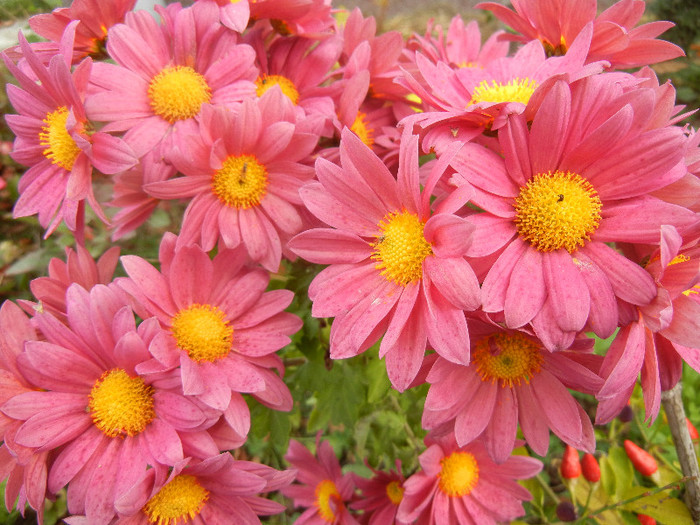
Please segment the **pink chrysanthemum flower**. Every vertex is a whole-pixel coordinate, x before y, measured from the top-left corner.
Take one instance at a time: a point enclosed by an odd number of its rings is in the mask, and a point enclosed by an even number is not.
[[[15,161],[31,167],[22,175],[18,185],[19,197],[14,209],[14,217],[20,217],[38,214],[39,223],[47,230],[46,236],[54,231],[63,219],[70,230],[77,231],[83,216],[86,199],[102,220],[107,221],[93,193],[92,182],[93,166],[105,174],[112,174],[129,168],[138,162],[132,150],[124,141],[101,131],[93,133],[85,113],[86,80],[91,74],[92,61],[85,59],[71,75],[72,37],[77,21],[67,27],[61,45],[60,54],[53,57],[48,67],[43,65],[24,37],[20,34],[20,45],[27,67],[39,82],[25,74],[3,53],[3,58],[10,72],[19,81],[19,86],[7,84],[8,97],[19,115],[6,115],[6,121],[16,136],[12,156]]]
[[[144,475],[149,465],[173,465],[184,458],[185,445],[210,441],[203,431],[218,419],[218,413],[204,409],[178,392],[178,381],[149,379],[136,372],[138,365],[153,358],[149,350],[157,321],[144,321],[137,330],[132,310],[105,285],[97,285],[89,293],[75,283],[66,291],[68,327],[48,313],[37,314],[32,320],[46,340],[26,342],[24,352],[17,357],[18,370],[35,389],[15,396],[0,407],[5,416],[22,421],[14,437],[17,443],[38,453],[56,451],[48,475],[48,490],[54,494],[67,485],[68,508],[71,513],[86,514],[91,523],[107,523],[115,515],[114,501]]]
[[[342,168],[321,158],[315,163],[319,182],[302,187],[301,195],[309,210],[331,227],[307,230],[290,241],[290,250],[311,262],[330,265],[317,276],[309,287],[309,297],[313,300],[312,314],[317,317],[335,317],[330,335],[330,356],[335,359],[355,356],[367,349],[383,335],[379,356],[386,357],[387,374],[396,389],[405,390],[419,372],[427,342],[441,355],[452,361],[467,364],[469,360],[469,339],[464,311],[479,308],[479,289],[475,274],[463,256],[470,241],[471,225],[451,212],[466,203],[467,195],[456,193],[445,205],[432,212],[430,198],[435,182],[443,175],[449,155],[436,164],[422,194],[419,181],[418,136],[403,139],[397,181],[380,160],[356,135],[346,128],[342,134],[340,152]]]
[[[426,525],[458,524],[467,525],[494,525],[498,522],[506,522],[524,514],[522,501],[529,501],[532,497],[528,491],[518,484],[516,480],[529,478],[537,474],[542,468],[542,463],[533,458],[525,456],[512,456],[500,465],[493,462],[481,442],[474,442],[464,447],[458,447],[450,435],[439,439],[426,440],[429,448],[419,456],[421,470],[409,477],[404,484],[405,489],[397,517],[405,522]]]
[[[4,492],[4,503],[9,512],[15,505],[23,516],[27,502],[37,513],[37,522],[43,524],[44,507],[47,491],[48,451],[36,453],[31,449],[18,444],[15,440],[15,435],[23,421],[9,417],[0,412],[0,440],[4,443],[0,447],[0,481],[6,481]],[[28,318],[16,304],[6,300],[0,308],[0,385],[0,407],[14,397],[34,390],[34,386],[24,378],[17,365],[17,358],[23,351],[25,342],[38,340],[37,335]]]
[[[342,41],[336,36],[326,38],[320,42],[313,39],[298,37],[276,37],[271,43],[266,40],[267,36],[263,30],[255,30],[248,35],[246,40],[256,50],[260,71],[255,83],[257,96],[260,97],[277,85],[284,95],[291,101],[299,114],[297,120],[307,117],[317,120],[318,133],[327,136],[331,120],[335,113],[335,108],[329,90],[325,85],[339,57]]]
[[[154,347],[156,360],[140,370],[153,372],[178,368],[181,375],[184,393],[223,413],[227,421],[243,443],[250,426],[250,414],[241,393],[249,393],[268,406],[280,410],[290,410],[292,406],[291,396],[285,384],[271,369],[282,365],[275,352],[290,343],[290,335],[299,330],[302,323],[297,316],[283,311],[293,299],[293,292],[286,290],[265,291],[270,277],[263,269],[245,268],[246,257],[242,250],[221,249],[213,260],[197,244],[175,249],[176,237],[167,233],[162,240],[160,253],[161,273],[140,257],[134,255],[122,256],[122,263],[130,278],[116,281],[122,288],[136,299],[135,309],[143,318],[155,316],[167,331],[158,336]]]
[[[301,507],[306,509],[296,521],[297,525],[360,525],[347,508],[354,492],[354,478],[352,474],[342,474],[340,465],[329,442],[320,440],[320,432],[316,439],[316,457],[308,449],[296,440],[290,440],[289,447],[285,459],[297,472],[296,479],[297,483],[282,489],[281,493],[293,500],[295,507]]]
[[[108,31],[107,51],[116,64],[104,63],[95,64],[91,78],[92,94],[86,102],[87,111],[92,119],[109,123],[105,128],[111,131],[125,131],[124,138],[134,149],[140,157],[158,145],[167,134],[176,145],[181,134],[196,133],[196,121],[203,103],[232,107],[255,92],[254,80],[258,74],[254,64],[254,52],[249,46],[237,44],[237,35],[218,24],[217,11],[206,8],[206,4],[196,4],[189,8],[183,8],[178,4],[173,4],[167,9],[159,9],[163,21],[160,26],[146,10],[128,13],[125,24],[117,24]]]
[[[250,98],[244,101],[237,112],[209,106],[203,108],[200,134],[186,137],[187,147],[176,148],[170,155],[171,163],[186,176],[146,185],[144,189],[152,196],[163,199],[191,198],[183,219],[178,245],[196,243],[209,252],[219,239],[228,248],[243,246],[251,259],[260,263],[269,271],[278,271],[284,245],[288,238],[302,230],[304,223],[299,211],[303,206],[298,191],[303,183],[313,178],[313,168],[305,164],[316,145],[318,136],[305,130],[305,120],[297,121],[293,107],[279,89],[274,89],[258,99]]]
[[[696,245],[682,249],[682,240],[673,227],[661,226],[662,241],[659,248],[640,261],[653,278],[657,287],[657,295],[650,304],[640,307],[621,304],[621,329],[607,351],[601,369],[605,384],[598,394],[599,403],[595,422],[606,423],[613,419],[627,403],[639,376],[645,403],[645,417],[649,420],[656,419],[661,403],[661,392],[672,389],[681,378],[683,361],[700,373],[700,305],[697,284],[700,279],[700,248]]]
[[[354,509],[365,511],[361,517],[362,524],[371,525],[383,525],[387,524],[400,525],[408,525],[409,522],[398,520],[396,516],[399,505],[403,499],[405,479],[401,471],[401,462],[397,459],[395,469],[388,472],[382,471],[369,467],[374,474],[372,478],[368,479],[359,476],[355,476],[355,483],[362,494],[350,505]]]
[[[155,182],[161,182],[174,177],[177,171],[171,164],[165,161],[156,151],[153,150],[140,159],[139,164],[129,170],[117,174],[114,179],[112,200],[107,205],[119,210],[110,221],[113,230],[112,239],[117,240],[134,231],[148,219],[161,201],[149,195],[144,189],[145,185]]]
[[[260,517],[279,513],[286,508],[282,505],[258,495],[273,491],[289,485],[294,479],[294,471],[278,471],[270,467],[249,461],[236,461],[228,452],[198,461],[186,459],[179,463],[169,472],[162,468],[151,469],[133,488],[117,501],[116,505],[120,517],[113,525],[189,524],[196,525],[220,525],[226,523],[245,525],[260,525]],[[73,517],[66,521],[71,525],[90,525],[84,518]]]
[[[503,126],[509,115],[522,113],[537,89],[552,77],[565,76],[571,81],[602,71],[602,64],[583,65],[591,35],[591,27],[587,28],[573,44],[569,53],[563,57],[547,57],[538,42],[531,42],[521,47],[514,56],[496,58],[483,67],[451,67],[444,62],[434,63],[420,53],[415,54],[415,76],[407,68],[398,81],[407,85],[431,111],[416,117],[424,128],[448,121],[445,133],[449,139],[467,141],[485,128],[494,130]],[[473,125],[465,130],[452,131],[452,119]]]
[[[604,382],[592,369],[599,369],[601,357],[589,353],[593,345],[593,339],[581,338],[575,343],[577,351],[548,352],[534,336],[521,331],[510,331],[478,321],[469,321],[472,344],[471,352],[472,360],[469,366],[457,365],[439,357],[427,375],[427,382],[431,384],[426,400],[422,422],[425,429],[453,429],[457,443],[462,446],[481,436],[483,443],[494,461],[501,463],[509,457],[515,445],[518,422],[528,444],[538,454],[544,456],[548,451],[550,429],[563,440],[578,449],[593,452],[595,448],[595,439],[589,417],[567,389],[595,395]]]
[[[29,25],[36,34],[50,41],[46,43],[41,42],[32,44],[32,49],[41,56],[46,56],[47,64],[53,54],[58,53],[58,45],[67,26],[74,20],[80,21],[75,33],[75,40],[72,60],[78,60],[88,55],[97,58],[103,58],[107,33],[109,28],[124,21],[126,13],[132,10],[137,0],[115,0],[107,2],[96,0],[75,0],[67,7],[54,9],[51,13],[33,15],[29,20]]]
[[[646,3],[642,0],[620,0],[597,16],[597,0],[555,0],[543,5],[539,0],[519,0],[513,2],[514,11],[496,2],[479,3],[476,7],[491,11],[496,17],[522,35],[513,38],[524,42],[538,40],[549,55],[562,55],[568,53],[573,42],[588,23],[593,22],[593,36],[587,62],[603,60],[610,62],[611,67],[623,69],[638,67],[676,58],[684,55],[683,50],[670,42],[655,39],[662,33],[674,25],[670,22],[658,21],[648,23],[635,27],[644,14]]]
[[[424,36],[414,35],[410,38],[406,46],[412,56],[418,52],[436,64],[440,62],[446,63],[453,68],[467,68],[471,67],[484,68],[493,61],[508,55],[510,44],[501,37],[505,31],[496,31],[482,44],[482,38],[478,23],[474,19],[465,26],[460,14],[452,19],[446,35],[441,26],[434,27],[438,36],[433,36],[433,26],[430,21]]]
[[[57,318],[65,321],[67,312],[66,299],[66,292],[71,284],[76,283],[88,291],[98,284],[107,284],[111,283],[119,259],[120,247],[114,246],[101,255],[97,263],[84,246],[76,245],[75,250],[69,248],[65,249],[66,254],[65,261],[53,257],[48,264],[48,276],[36,278],[30,282],[30,288],[38,303],[26,303],[26,309],[32,313],[36,311],[47,311]]]
[[[569,84],[558,80],[539,100],[539,105],[530,104],[524,114],[512,116],[498,134],[502,156],[477,144],[467,143],[451,163],[461,179],[472,185],[476,193],[473,202],[486,213],[474,213],[469,219],[477,226],[469,254],[476,257],[495,256],[495,261],[482,284],[483,309],[487,312],[504,312],[507,327],[517,328],[531,322],[538,338],[550,349],[565,349],[586,324],[600,337],[610,337],[619,323],[616,297],[635,305],[648,304],[656,295],[656,287],[649,273],[605,244],[611,242],[659,245],[661,225],[672,225],[681,230],[698,223],[694,212],[652,197],[648,194],[681,178],[686,172],[683,156],[686,137],[680,128],[668,127],[646,130],[640,126],[654,111],[654,96],[640,88],[632,101],[629,95],[620,92],[618,83],[606,75],[597,75]]]
[[[334,22],[331,5],[332,0],[243,0],[249,3],[250,19],[260,20],[267,19],[275,30],[283,36],[295,35],[311,37],[324,37]]]

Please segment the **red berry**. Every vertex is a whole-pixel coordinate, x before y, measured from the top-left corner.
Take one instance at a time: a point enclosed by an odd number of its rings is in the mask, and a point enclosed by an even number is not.
[[[653,456],[633,442],[629,440],[624,440],[624,447],[627,454],[635,469],[644,476],[649,476],[656,472],[658,468],[657,462]]]
[[[570,501],[564,500],[559,503],[556,508],[556,514],[559,519],[564,522],[571,522],[576,520],[578,516],[577,515],[576,509]]]
[[[638,514],[637,516],[638,520],[640,523],[640,525],[656,525],[656,520],[650,516],[643,514]]]
[[[600,467],[596,459],[593,455],[589,453],[585,453],[583,457],[581,462],[582,470],[584,476],[586,480],[592,483],[599,482],[601,475]]]
[[[570,445],[567,445],[562,459],[561,468],[561,474],[563,478],[570,479],[576,478],[580,476],[582,471],[581,464],[579,458],[578,451]]]
[[[688,418],[686,418],[686,422],[689,433],[692,440],[698,440],[700,437],[700,433],[699,435],[698,431]]]

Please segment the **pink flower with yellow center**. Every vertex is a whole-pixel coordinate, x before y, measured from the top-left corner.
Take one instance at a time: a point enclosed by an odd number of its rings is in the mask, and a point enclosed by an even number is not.
[[[320,432],[316,439],[316,453],[315,457],[302,443],[291,439],[285,459],[297,471],[295,484],[281,490],[282,494],[293,500],[295,507],[306,508],[295,523],[311,525],[359,525],[348,509],[347,504],[351,501],[354,491],[353,474],[342,474],[340,465],[330,444],[326,441],[320,441]]]
[[[247,0],[249,4],[250,18],[256,20],[268,20],[273,29],[283,36],[297,35],[311,37],[309,40],[328,32],[334,24],[334,19],[332,15],[331,0]]]
[[[18,370],[34,390],[18,394],[4,403],[0,409],[6,416],[22,422],[14,436],[15,442],[39,454],[51,450],[53,458],[48,473],[48,490],[54,494],[69,484],[68,507],[71,513],[86,514],[90,523],[108,523],[115,514],[114,502],[145,474],[149,467],[157,464],[172,465],[183,459],[186,447],[198,448],[212,439],[202,430],[211,426],[219,417],[218,413],[201,406],[179,393],[179,384],[168,378],[147,378],[137,372],[138,365],[153,359],[149,349],[159,328],[155,320],[144,321],[137,329],[132,311],[120,298],[104,285],[97,285],[89,293],[75,283],[66,291],[68,326],[48,313],[39,313],[32,319],[44,339],[25,341],[23,353],[16,357]]]
[[[238,45],[236,34],[218,24],[216,10],[207,9],[204,3],[185,8],[176,3],[159,11],[164,21],[160,26],[147,11],[137,11],[129,14],[124,24],[117,24],[109,30],[107,50],[116,64],[96,63],[91,78],[92,94],[86,102],[86,109],[92,119],[109,123],[105,128],[111,131],[125,131],[124,138],[134,149],[140,157],[158,145],[165,136],[176,145],[181,134],[197,133],[196,120],[204,103],[234,108],[243,98],[253,95],[255,91],[254,80],[257,74],[254,64],[254,51],[247,45]]]
[[[190,198],[178,240],[178,245],[197,243],[206,251],[212,250],[218,241],[228,248],[244,247],[251,259],[262,264],[268,271],[278,271],[286,240],[303,229],[304,223],[300,211],[303,207],[298,192],[303,183],[313,178],[313,168],[306,164],[317,143],[318,135],[308,131],[304,120],[297,122],[295,110],[279,89],[273,89],[258,99],[250,98],[243,102],[237,112],[208,106],[203,107],[200,134],[187,136],[186,143],[171,152],[170,161],[185,176],[147,185],[143,188],[152,196],[162,199]]]
[[[370,525],[381,525],[386,524],[405,525],[409,523],[397,519],[396,515],[399,505],[403,499],[405,479],[401,471],[401,462],[397,459],[395,469],[388,472],[381,471],[368,466],[373,474],[373,478],[367,479],[359,476],[355,476],[355,483],[362,494],[351,505],[352,509],[363,510],[363,523]]]
[[[245,525],[260,525],[260,516],[276,515],[286,509],[283,505],[260,496],[261,493],[271,492],[287,486],[293,481],[295,471],[278,471],[270,467],[249,461],[235,460],[231,454],[223,453],[199,461],[188,458],[174,466],[170,472],[161,467],[149,470],[143,478],[116,503],[120,518],[115,521],[114,525],[188,524],[215,525],[230,523]],[[71,525],[82,523],[73,519]]]
[[[135,311],[145,318],[153,316],[158,319],[165,331],[156,338],[154,361],[141,369],[150,373],[178,369],[182,379],[184,395],[193,397],[223,414],[241,445],[250,427],[250,413],[241,393],[248,393],[271,408],[288,411],[292,406],[291,396],[285,384],[271,369],[283,367],[275,352],[290,343],[290,335],[299,330],[302,323],[297,316],[283,311],[293,299],[293,292],[286,290],[265,291],[270,277],[264,270],[245,267],[246,257],[242,250],[221,249],[212,260],[197,244],[175,249],[176,237],[166,233],[161,244],[160,255],[161,268],[160,272],[139,256],[122,256],[122,263],[129,277],[116,282],[136,300]]]
[[[529,501],[533,496],[516,481],[535,476],[543,466],[537,459],[525,456],[512,456],[500,464],[495,464],[481,442],[474,442],[464,447],[458,447],[450,434],[441,438],[427,438],[428,449],[419,456],[421,469],[405,481],[403,498],[396,518],[408,523],[419,523],[423,525],[438,525],[450,523],[470,525],[493,524],[509,521],[524,514],[522,501]]]
[[[330,339],[330,354],[333,359],[352,357],[366,350],[383,335],[379,355],[386,358],[387,373],[393,385],[400,390],[406,389],[417,375],[428,343],[441,355],[452,361],[465,364],[469,362],[469,338],[464,311],[479,308],[479,289],[475,274],[463,256],[470,241],[471,225],[451,212],[466,204],[469,195],[456,193],[436,210],[431,209],[430,197],[436,182],[444,173],[449,155],[433,167],[423,193],[419,181],[418,136],[402,139],[397,181],[382,162],[356,135],[346,128],[341,135],[340,155],[342,168],[321,158],[315,163],[319,182],[306,185],[301,191],[302,198],[311,212],[331,227],[307,230],[290,241],[290,249],[298,255],[314,263],[331,265],[317,276],[309,287],[309,296],[313,302],[312,313],[315,317],[334,317]]]
[[[683,177],[687,171],[683,160],[685,139],[682,129],[670,126],[646,130],[635,125],[654,113],[654,96],[650,93],[643,104],[626,104],[627,98],[606,74],[584,78],[570,85],[560,80],[521,115],[512,115],[498,134],[501,155],[474,143],[466,144],[451,163],[458,173],[452,181],[469,183],[475,191],[473,202],[485,212],[469,215],[477,230],[468,255],[495,258],[481,286],[484,312],[503,312],[507,327],[518,328],[531,323],[538,338],[550,349],[567,349],[578,332],[587,326],[601,337],[610,337],[618,325],[617,298],[635,305],[646,305],[657,295],[653,279],[645,270],[606,244],[612,242],[659,245],[661,225],[672,225],[682,231],[698,222],[694,213],[680,206],[667,203],[648,195]],[[535,115],[529,125],[528,114]]]
[[[509,457],[515,445],[518,422],[528,444],[536,454],[544,456],[548,451],[550,429],[564,441],[581,450],[595,451],[595,439],[589,416],[570,393],[568,389],[595,395],[604,382],[594,371],[599,368],[602,357],[591,354],[593,339],[581,338],[575,342],[576,350],[550,352],[534,337],[524,332],[504,330],[497,326],[477,321],[470,321],[469,326],[472,339],[470,366],[457,365],[439,357],[427,375],[427,382],[431,384],[426,400],[422,422],[425,429],[453,430],[458,445],[465,445],[479,437],[495,462],[501,463]]]
[[[8,84],[7,89],[9,99],[19,115],[6,115],[8,125],[16,135],[12,156],[14,160],[29,167],[18,183],[19,198],[13,211],[15,218],[37,214],[40,224],[47,229],[47,235],[54,231],[63,220],[72,231],[81,229],[80,222],[84,218],[85,200],[103,221],[108,222],[93,193],[92,181],[93,167],[106,174],[113,174],[132,167],[138,161],[131,148],[123,141],[102,131],[94,132],[85,112],[84,104],[86,96],[85,79],[91,75],[92,61],[82,61],[71,74],[70,66],[73,52],[72,37],[78,24],[77,20],[69,25],[61,42],[60,53],[52,58],[49,67],[43,65],[24,37],[20,34],[20,46],[28,71],[27,75],[4,54],[2,56],[10,72],[19,81],[19,86]]]
[[[695,242],[683,248],[683,240],[673,227],[661,226],[662,241],[658,249],[644,257],[635,257],[654,278],[657,288],[657,295],[651,303],[641,307],[622,306],[620,323],[622,327],[607,351],[600,372],[606,382],[596,397],[599,401],[595,422],[606,423],[613,419],[628,402],[639,375],[645,404],[645,418],[651,421],[657,417],[661,403],[661,392],[669,390],[680,381],[684,362],[696,371],[700,371],[700,298],[698,287],[700,276],[700,249]]]
[[[684,56],[683,50],[674,44],[655,38],[675,24],[670,22],[656,21],[636,26],[644,14],[646,3],[642,0],[620,0],[601,13],[597,15],[597,0],[555,0],[544,5],[537,0],[519,0],[513,4],[514,11],[496,2],[482,2],[475,7],[491,11],[496,17],[519,33],[512,39],[527,42],[533,40],[540,42],[548,55],[566,55],[570,50],[573,42],[589,23],[593,22],[593,37],[586,62],[602,60],[610,61],[611,67],[623,69],[638,67]]]

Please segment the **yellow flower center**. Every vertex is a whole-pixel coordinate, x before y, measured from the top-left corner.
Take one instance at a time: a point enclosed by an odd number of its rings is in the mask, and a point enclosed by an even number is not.
[[[214,173],[212,181],[212,190],[221,202],[230,207],[246,209],[259,205],[265,195],[268,181],[267,170],[263,164],[259,163],[254,155],[228,156],[223,163],[222,168]]]
[[[528,338],[518,333],[508,334],[499,332],[490,335],[478,341],[475,346],[472,355],[478,373],[483,381],[489,381],[493,383],[499,381],[502,387],[520,385],[522,380],[528,383],[533,376],[539,373],[543,358],[536,343]]]
[[[374,265],[386,279],[400,285],[405,286],[422,278],[422,265],[425,258],[433,253],[431,246],[424,238],[424,224],[417,215],[407,211],[400,212],[390,212],[381,220],[378,226],[381,231],[381,235],[377,237],[377,241],[370,245],[375,249],[370,257],[378,262]]]
[[[392,481],[386,485],[386,493],[391,502],[396,505],[400,504],[402,500],[404,492],[404,489],[398,481]]]
[[[207,304],[194,304],[179,311],[173,318],[171,324],[172,333],[179,348],[187,352],[190,359],[198,362],[205,361],[213,362],[228,355],[232,348],[233,336],[233,329],[229,324],[224,314],[218,307]]]
[[[536,174],[521,190],[519,196],[515,200],[515,222],[519,235],[540,251],[545,252],[557,250],[563,248],[572,253],[585,243],[596,230],[601,218],[600,214],[602,203],[596,191],[588,181],[575,173],[559,171],[553,172]]]
[[[330,480],[323,480],[315,487],[315,500],[314,505],[318,508],[318,512],[322,519],[330,523],[334,522],[336,515],[335,513],[342,504],[340,495],[334,482]]]
[[[476,460],[472,454],[462,451],[456,451],[440,460],[441,470],[438,475],[439,481],[439,489],[448,496],[453,497],[461,497],[467,495],[473,490],[477,483],[479,478],[479,469]]]
[[[684,254],[680,254],[673,258],[669,263],[669,266],[686,262],[690,260],[690,257]]]
[[[193,519],[200,513],[209,496],[209,491],[201,486],[194,476],[180,474],[174,478],[149,499],[142,509],[148,518],[148,523],[158,525],[177,525]]]
[[[292,81],[285,77],[280,75],[270,75],[262,74],[255,82],[257,87],[256,92],[258,97],[260,97],[266,92],[274,86],[277,85],[281,88],[282,92],[296,105],[299,99],[299,93],[296,88],[296,87]]]
[[[368,121],[366,117],[366,114],[362,112],[358,112],[357,116],[350,129],[354,133],[361,139],[364,144],[371,147],[374,143],[374,129],[368,126]]]
[[[70,172],[74,163],[81,151],[69,133],[66,127],[69,112],[67,107],[62,106],[54,111],[48,113],[43,121],[45,124],[39,134],[40,145],[47,148],[41,153],[54,164],[59,166]]]
[[[516,78],[504,83],[500,83],[492,80],[490,83],[486,80],[482,81],[479,85],[474,88],[470,104],[475,104],[481,102],[499,103],[508,102],[519,102],[523,104],[527,104],[538,85],[534,80]]]
[[[126,435],[132,437],[142,432],[155,417],[154,402],[153,397],[154,391],[152,387],[145,384],[141,377],[130,377],[124,369],[116,368],[103,373],[93,386],[88,397],[88,411],[95,425],[100,430],[109,437],[122,436]]]
[[[211,98],[211,90],[203,76],[190,66],[167,66],[151,80],[148,90],[148,96],[154,113],[172,124],[179,120],[191,118],[198,114],[203,103],[207,103]]]

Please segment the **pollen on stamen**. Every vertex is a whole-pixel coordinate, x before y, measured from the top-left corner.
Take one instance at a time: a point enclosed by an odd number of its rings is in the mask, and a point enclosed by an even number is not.
[[[141,377],[130,377],[124,369],[116,368],[105,372],[94,384],[88,397],[88,411],[96,427],[108,437],[127,436],[133,437],[144,431],[147,426],[155,417],[153,394],[153,387],[146,385]]]
[[[323,480],[315,487],[315,498],[314,505],[317,507],[320,517],[329,523],[333,523],[340,506],[343,504],[336,486],[334,482],[330,480]]]
[[[529,383],[533,376],[539,373],[544,359],[540,351],[540,346],[532,340],[519,333],[499,333],[491,334],[483,338],[476,343],[472,352],[472,360],[482,381],[494,383],[498,382],[501,387],[507,387],[520,386],[522,382]]]
[[[41,145],[46,147],[41,153],[54,164],[71,171],[74,163],[81,151],[74,140],[69,133],[66,127],[69,111],[66,106],[62,106],[47,114],[43,121],[44,125],[39,135],[39,141]]]
[[[172,124],[178,121],[194,117],[199,113],[202,104],[211,101],[211,89],[203,76],[191,67],[178,65],[164,68],[151,80],[148,90],[148,95],[151,106],[155,114]]]
[[[264,165],[260,163],[254,155],[235,155],[225,158],[221,168],[214,173],[212,180],[212,191],[224,205],[241,209],[247,209],[259,205],[266,194],[268,181],[267,170]]]
[[[479,85],[474,88],[471,99],[469,104],[476,104],[480,102],[500,103],[509,102],[518,102],[523,104],[527,104],[538,85],[536,81],[526,78],[522,79],[518,78],[513,79],[503,83],[493,80],[490,83],[486,80],[482,81]]]
[[[143,512],[148,519],[148,524],[159,525],[177,525],[181,523],[187,523],[200,514],[209,496],[209,491],[202,486],[195,476],[181,474],[176,476],[147,501],[143,508]]]
[[[374,129],[369,126],[369,122],[366,114],[362,112],[358,112],[357,116],[350,129],[354,133],[361,139],[363,143],[370,147],[374,144]]]
[[[572,253],[585,244],[597,229],[601,219],[602,202],[595,189],[590,182],[579,175],[568,171],[549,172],[537,174],[522,187],[514,202],[515,214],[515,224],[519,235],[539,251],[546,252],[562,249]]]
[[[206,361],[213,362],[228,355],[232,349],[233,339],[233,330],[224,314],[218,307],[207,304],[194,304],[179,311],[171,320],[171,330],[177,346],[182,350],[186,351],[191,360],[199,362]]]
[[[405,490],[399,481],[393,480],[387,484],[386,489],[386,493],[390,501],[395,505],[399,505],[402,501]]]
[[[439,481],[438,486],[443,493],[450,497],[462,497],[468,495],[475,487],[479,479],[479,469],[478,464],[474,456],[470,453],[463,451],[456,451],[440,460],[441,470],[438,474]]]
[[[423,261],[433,253],[432,248],[424,236],[424,224],[416,214],[404,210],[400,212],[389,212],[377,226],[381,233],[371,245],[374,249],[371,258],[376,261],[375,266],[386,279],[401,286],[405,286],[422,278],[423,272]]]
[[[295,105],[298,103],[300,96],[298,91],[294,83],[286,77],[281,75],[269,75],[263,74],[255,81],[256,87],[256,93],[259,98],[266,92],[274,86],[278,85],[282,91]]]

